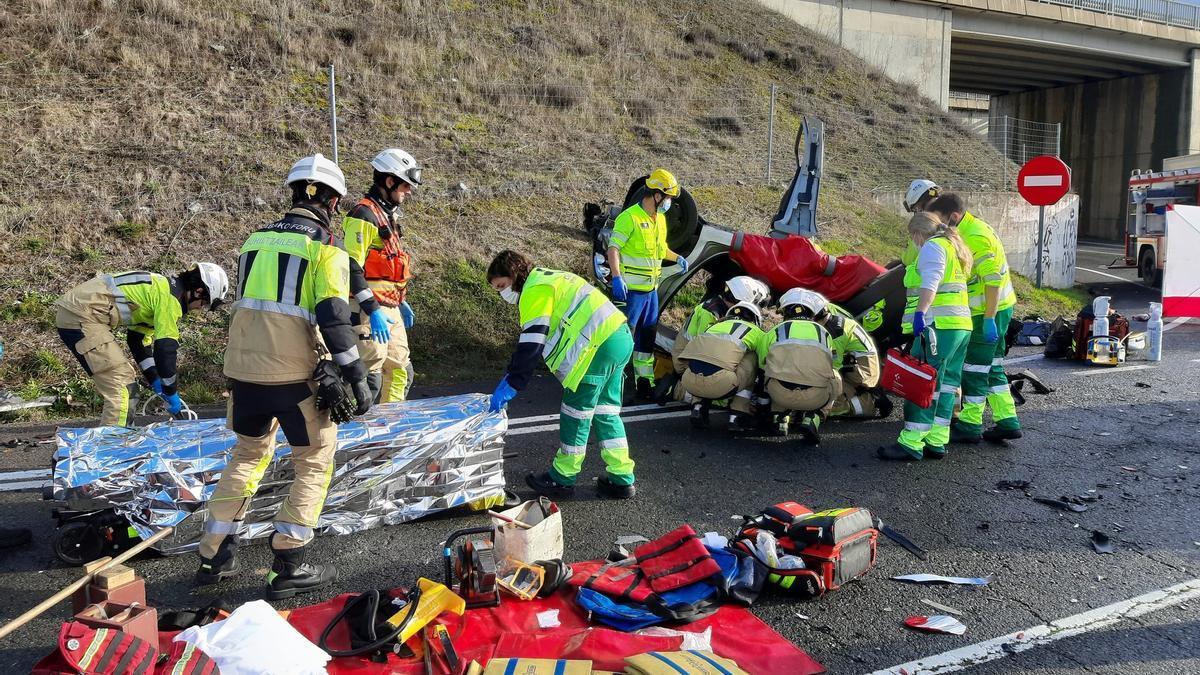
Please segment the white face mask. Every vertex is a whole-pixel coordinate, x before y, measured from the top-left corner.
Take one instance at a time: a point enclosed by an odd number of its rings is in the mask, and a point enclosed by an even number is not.
[[[672,202],[672,198],[668,198],[663,200],[657,208],[657,212],[664,214],[671,208]]]
[[[514,305],[518,302],[520,294],[510,286],[499,291],[500,297],[506,302]]]

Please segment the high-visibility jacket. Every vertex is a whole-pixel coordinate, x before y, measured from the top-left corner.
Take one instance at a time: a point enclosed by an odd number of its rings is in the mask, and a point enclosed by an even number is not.
[[[343,221],[346,249],[351,258],[362,267],[367,284],[380,304],[391,307],[399,306],[406,298],[407,286],[412,277],[411,258],[401,245],[399,231],[394,218],[394,207],[387,206],[374,188],[348,212]]]
[[[983,315],[986,309],[985,292],[987,286],[1000,288],[997,310],[1003,310],[1015,306],[1017,298],[1011,282],[1005,251],[1002,243],[990,225],[969,213],[965,213],[957,226],[959,232],[973,256],[973,265],[968,280],[968,297],[972,315]]]
[[[763,367],[767,377],[792,384],[815,386],[827,384],[833,372],[833,348],[830,334],[824,327],[813,321],[797,319],[782,322],[764,334],[762,341],[764,354]]]
[[[834,367],[839,370],[843,367],[847,356],[853,356],[856,360],[878,355],[878,349],[870,334],[852,318],[838,312],[836,317],[838,325],[834,327],[827,327],[830,333],[831,343],[834,353]]]
[[[933,302],[927,315],[933,320],[926,322],[938,329],[973,329],[967,293],[966,278],[956,254],[953,244],[946,237],[936,236],[927,241],[925,245],[933,244],[941,247],[945,253],[946,265],[943,277],[935,292]],[[919,303],[919,293],[922,279],[915,259],[911,264],[907,265],[904,280],[906,291],[906,304],[902,322],[902,332],[912,334],[912,322]]]
[[[760,367],[766,358],[766,351],[763,342],[764,333],[759,327],[750,322],[739,319],[727,319],[713,325],[690,342],[681,355],[682,359],[704,362],[726,370],[735,370],[746,352],[754,352]],[[734,347],[730,350],[726,345]]]
[[[111,327],[123,326],[127,328],[127,340],[131,353],[148,380],[160,379],[165,393],[176,393],[178,343],[180,336],[178,324],[184,312],[179,290],[169,278],[159,274],[143,271],[129,271],[115,274],[102,274],[65,294],[54,304],[84,319],[103,317]]]
[[[587,371],[599,347],[625,323],[624,315],[599,291],[574,273],[534,267],[523,285],[518,302],[519,319],[522,329],[517,347],[509,363],[507,378],[510,385],[519,391],[527,384],[534,368],[536,357],[540,354],[549,369],[567,390],[574,391]]]
[[[354,382],[366,376],[366,370],[359,358],[356,335],[352,329],[347,299],[349,288],[349,257],[330,233],[328,217],[308,207],[295,207],[279,220],[251,234],[240,251],[237,294],[232,313],[223,373],[234,380],[264,384],[279,384],[309,381],[317,364],[318,329],[325,347],[347,381]]]
[[[666,219],[660,212],[649,216],[638,202],[620,213],[614,223],[610,246],[617,248],[620,254],[620,267],[628,288],[637,291],[649,291],[656,289],[661,273],[662,261],[668,255]]]

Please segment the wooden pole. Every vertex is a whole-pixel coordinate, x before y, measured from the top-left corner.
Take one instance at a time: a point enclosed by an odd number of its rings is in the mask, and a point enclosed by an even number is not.
[[[7,624],[0,628],[0,640],[65,599],[91,581],[95,574],[103,570],[126,561],[145,550],[174,531],[174,527],[168,527],[159,531],[147,539],[139,543],[127,551],[95,568],[88,570],[85,575]]]

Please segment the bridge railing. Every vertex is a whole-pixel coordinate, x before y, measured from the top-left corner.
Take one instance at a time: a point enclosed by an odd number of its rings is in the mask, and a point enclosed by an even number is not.
[[[1111,15],[1200,30],[1200,5],[1172,0],[1037,0],[1044,3],[1070,7]]]

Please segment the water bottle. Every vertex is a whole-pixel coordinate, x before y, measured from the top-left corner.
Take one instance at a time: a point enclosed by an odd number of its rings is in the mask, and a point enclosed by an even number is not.
[[[1093,307],[1094,317],[1092,333],[1093,336],[1107,336],[1109,333],[1109,321],[1108,316],[1110,296],[1099,296],[1094,299]]]
[[[1162,312],[1162,304],[1153,302],[1149,304],[1149,317],[1146,330],[1148,341],[1148,347],[1147,360],[1156,362],[1161,360],[1162,338],[1163,329]]]

